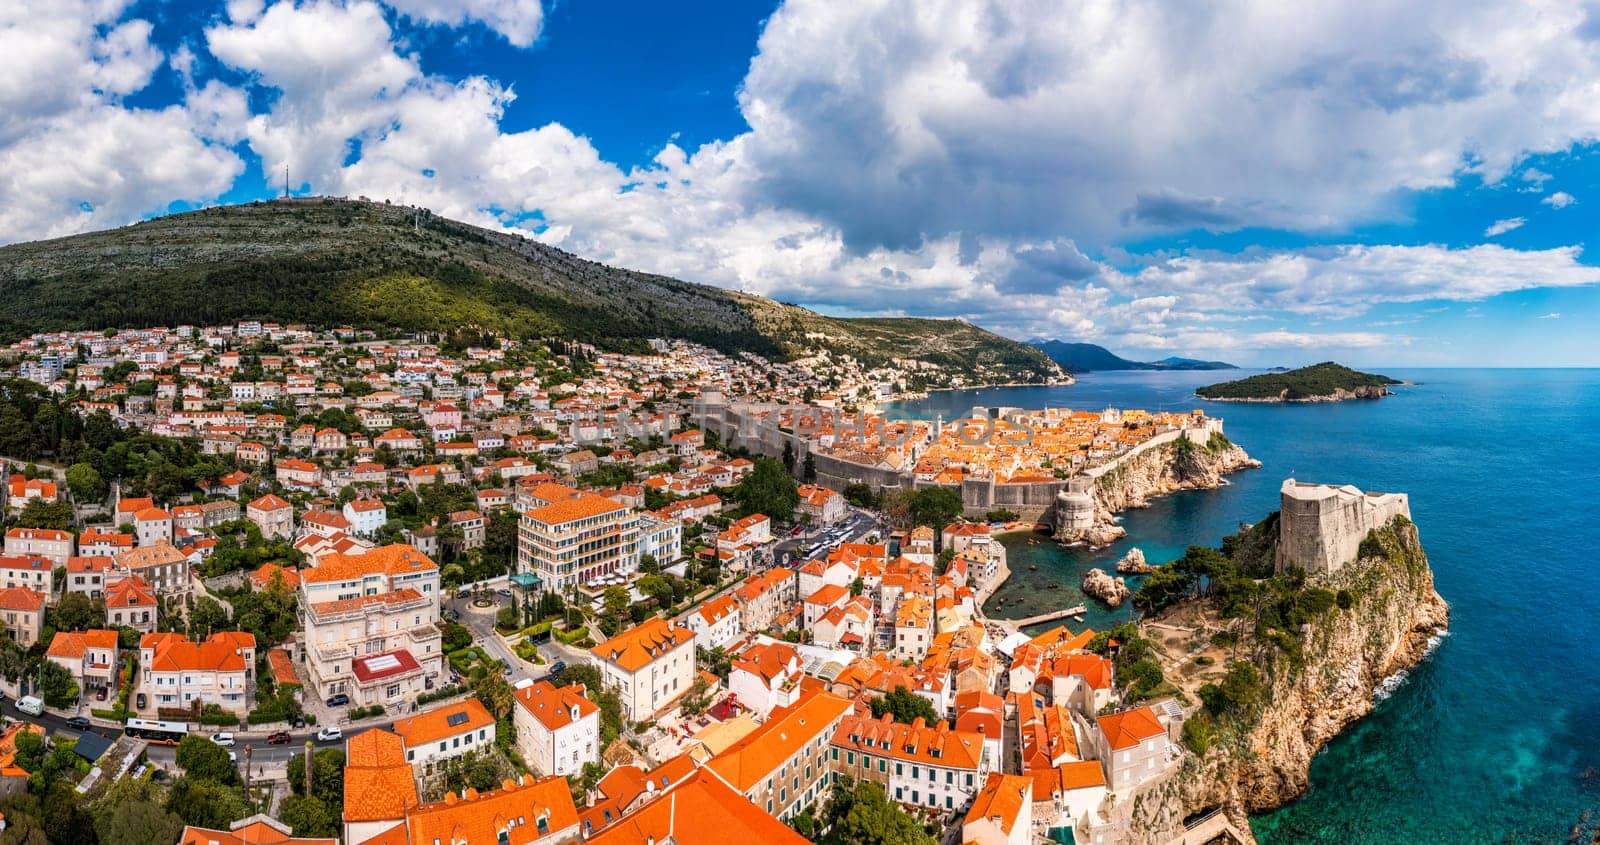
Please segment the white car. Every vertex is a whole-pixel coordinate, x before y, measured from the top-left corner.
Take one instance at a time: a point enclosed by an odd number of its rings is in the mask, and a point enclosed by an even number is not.
[[[220,732],[211,736],[211,741],[219,746],[230,747],[235,746],[235,736],[230,732]]]
[[[336,726],[325,726],[318,729],[316,736],[316,741],[321,742],[333,742],[342,739],[342,730]]]

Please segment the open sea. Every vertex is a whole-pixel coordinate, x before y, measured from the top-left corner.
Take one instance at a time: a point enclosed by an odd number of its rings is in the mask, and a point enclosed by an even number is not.
[[[1130,536],[1100,553],[1014,535],[1007,539],[1012,577],[987,605],[995,616],[1015,618],[1082,602],[1077,586],[1086,568],[1111,566],[1131,546],[1139,546],[1153,564],[1173,559],[1189,544],[1215,545],[1223,536],[1275,509],[1282,479],[1353,484],[1367,490],[1406,492],[1441,594],[1451,605],[1451,634],[1370,716],[1333,741],[1313,762],[1310,789],[1300,800],[1252,822],[1262,843],[1585,843],[1600,824],[1600,468],[1600,370],[1378,369],[1416,384],[1382,400],[1310,405],[1207,403],[1193,396],[1194,387],[1244,375],[1240,371],[1092,373],[1071,386],[942,392],[888,409],[909,416],[953,415],[977,406],[1184,409],[1199,407],[1225,419],[1227,435],[1264,465],[1234,474],[1219,491],[1185,491],[1121,515]],[[1104,627],[1116,615],[1095,606],[1085,624]]]

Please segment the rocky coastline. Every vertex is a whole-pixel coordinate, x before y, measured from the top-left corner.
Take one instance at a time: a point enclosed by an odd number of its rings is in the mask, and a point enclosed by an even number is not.
[[[1371,386],[1360,386],[1353,389],[1338,388],[1333,393],[1301,397],[1290,397],[1287,388],[1276,396],[1266,397],[1197,397],[1214,402],[1276,404],[1285,403],[1296,403],[1315,404],[1370,399],[1378,399],[1395,393],[1382,385]]]
[[[1348,595],[1349,603],[1304,626],[1299,654],[1292,657],[1271,644],[1240,640],[1239,653],[1251,656],[1267,681],[1268,695],[1258,714],[1200,756],[1186,750],[1179,769],[1171,778],[1130,796],[1128,843],[1152,845],[1174,841],[1185,835],[1184,819],[1216,809],[1224,813],[1244,838],[1251,839],[1248,817],[1289,803],[1307,790],[1312,757],[1348,726],[1370,713],[1387,680],[1421,662],[1448,627],[1449,607],[1437,591],[1414,525],[1408,523],[1394,530],[1398,543],[1378,555],[1367,555],[1337,571],[1313,579],[1316,585]],[[1228,621],[1209,608],[1202,609],[1203,628],[1229,630]],[[1151,623],[1187,612],[1191,620],[1196,609],[1193,602],[1158,615]]]
[[[1214,489],[1225,484],[1224,475],[1244,469],[1260,467],[1260,462],[1250,457],[1243,448],[1218,435],[1206,446],[1197,445],[1182,438],[1129,456],[1096,477],[1093,489],[1095,516],[1093,525],[1086,530],[1069,535],[1058,534],[1057,539],[1065,543],[1082,542],[1096,548],[1104,547],[1126,535],[1126,531],[1115,519],[1115,513],[1128,509],[1148,507],[1151,499],[1188,489]]]

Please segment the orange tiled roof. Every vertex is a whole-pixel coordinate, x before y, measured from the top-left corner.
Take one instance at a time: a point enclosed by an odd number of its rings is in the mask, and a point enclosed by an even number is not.
[[[405,761],[403,740],[395,734],[379,729],[372,729],[352,737],[346,744],[347,761],[344,771],[344,821],[348,823],[403,819],[407,811],[418,806],[418,797],[411,767]]]
[[[1030,795],[1032,780],[1029,776],[991,773],[975,799],[965,818],[966,824],[989,819],[997,819],[1002,832],[1009,836],[1023,808],[1032,802]]]
[[[421,806],[406,815],[413,845],[431,845],[435,842],[461,842],[469,845],[495,845],[500,833],[515,824],[512,842],[532,842],[567,831],[577,833],[578,815],[566,777],[553,776],[540,779],[524,776],[520,782],[504,781],[502,789],[480,793],[470,787],[459,796],[449,792],[444,801]]]
[[[558,688],[543,680],[515,692],[516,701],[548,730],[554,731],[598,712],[598,707],[586,697],[584,686],[578,685]]]
[[[789,827],[757,807],[706,770],[700,769],[681,783],[586,841],[592,845],[640,845],[669,842],[685,845],[802,845],[807,841]]]
[[[93,629],[82,632],[56,632],[47,651],[47,656],[81,659],[89,648],[116,649],[118,642],[118,632],[105,629]]]
[[[108,608],[119,607],[135,607],[154,606],[158,603],[155,595],[143,578],[133,575],[119,581],[108,588],[105,601]]]
[[[241,650],[255,648],[256,642],[252,633],[227,631],[214,633],[205,642],[193,642],[181,634],[169,632],[145,634],[140,641],[140,650],[150,649],[152,653],[148,668],[157,671],[245,671],[248,667]]]
[[[23,587],[9,587],[0,590],[0,610],[8,610],[30,612],[37,612],[44,606],[45,598],[43,593]]]
[[[592,653],[601,659],[613,663],[631,673],[638,671],[666,653],[691,641],[695,637],[692,630],[656,617],[593,647]]]
[[[1110,748],[1116,750],[1134,747],[1144,740],[1166,734],[1166,729],[1160,722],[1153,709],[1147,706],[1098,718],[1098,722]]]
[[[1062,792],[1076,789],[1106,786],[1103,768],[1099,761],[1073,761],[1051,768],[1032,771],[1028,774],[1033,780],[1034,798],[1041,801],[1055,796]]]
[[[953,768],[976,769],[981,758],[983,738],[980,734],[949,730],[943,721],[928,727],[919,716],[912,724],[895,723],[889,714],[880,719],[860,716],[848,716],[839,726],[832,738],[832,745],[868,751],[900,760]]]
[[[302,582],[317,583],[357,579],[372,574],[400,575],[422,570],[437,569],[437,565],[427,556],[409,544],[393,544],[372,549],[360,555],[335,554],[324,557],[319,565],[301,573]]]
[[[461,702],[441,706],[414,716],[394,721],[392,730],[401,737],[407,747],[415,748],[447,738],[462,735],[493,724],[495,720],[477,698],[469,698]]]
[[[853,703],[832,693],[814,690],[792,705],[774,710],[763,725],[708,762],[707,766],[741,793],[746,793],[818,735],[828,730],[853,709]]]
[[[176,845],[339,845],[336,838],[295,837],[277,827],[283,823],[257,816],[237,822],[234,829],[227,831],[214,830],[193,826],[185,826]]]

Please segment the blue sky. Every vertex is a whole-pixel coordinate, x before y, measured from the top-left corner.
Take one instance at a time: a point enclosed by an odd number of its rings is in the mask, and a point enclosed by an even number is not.
[[[1369,365],[1600,365],[1600,252],[1586,249],[1600,203],[1600,16],[1578,3],[1346,2],[1307,12],[1259,1],[1221,11],[1186,3],[1115,0],[1066,7],[1044,0],[903,0],[645,3],[514,0],[15,0],[0,11],[0,223],[0,243],[64,235],[187,208],[275,195],[287,164],[295,191],[411,202],[474,223],[512,228],[596,260],[749,291],[835,313],[961,317],[1012,336],[1094,341],[1130,356],[1198,355],[1260,365],[1335,359]]]

